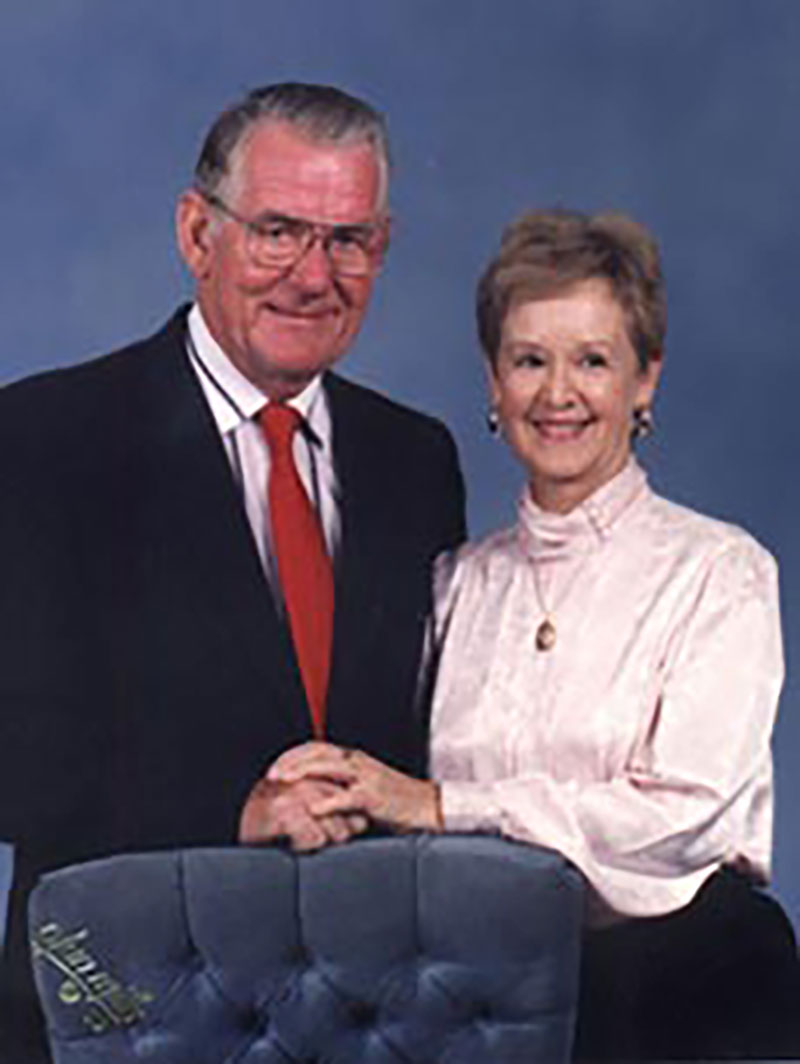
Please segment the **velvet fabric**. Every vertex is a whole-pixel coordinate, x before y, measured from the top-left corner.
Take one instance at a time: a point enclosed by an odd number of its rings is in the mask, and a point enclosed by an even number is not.
[[[0,842],[0,951],[5,940],[5,930],[9,896],[12,882],[13,864],[13,848],[9,843]]]
[[[113,857],[47,875],[32,896],[30,921],[35,973],[46,1015],[56,1064],[150,1061],[154,1064],[281,1064],[323,1062],[345,1064],[487,1064],[553,1064],[570,1059],[576,1003],[583,884],[574,869],[555,853],[490,837],[412,837],[363,840],[299,858],[279,849],[205,849]]]

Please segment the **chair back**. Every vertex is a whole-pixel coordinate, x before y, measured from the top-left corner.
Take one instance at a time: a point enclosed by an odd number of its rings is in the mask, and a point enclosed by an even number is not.
[[[12,883],[13,867],[13,846],[5,842],[0,842],[0,954],[5,940],[5,932],[10,892]]]
[[[118,856],[50,873],[36,886],[29,908],[34,969],[56,1064],[131,1064],[145,1060],[154,1064],[423,1064],[529,1064],[569,1060],[575,1015],[582,891],[579,875],[557,854],[490,837],[468,836],[413,836],[360,840],[300,858],[278,848],[205,849]]]

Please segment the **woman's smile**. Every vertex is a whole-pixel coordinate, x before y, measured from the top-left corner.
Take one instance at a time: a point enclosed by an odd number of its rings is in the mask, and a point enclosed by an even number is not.
[[[659,362],[653,361],[643,371],[630,340],[624,311],[604,278],[581,281],[548,297],[520,300],[511,306],[503,323],[500,346],[489,379],[492,399],[508,442],[528,472],[533,497],[543,508],[565,512],[577,505],[622,469],[630,456],[630,439],[635,408],[650,405],[658,378]]]

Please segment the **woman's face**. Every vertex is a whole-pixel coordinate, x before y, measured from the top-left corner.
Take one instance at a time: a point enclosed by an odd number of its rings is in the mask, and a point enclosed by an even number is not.
[[[542,508],[564,513],[572,509],[623,468],[628,458],[634,409],[651,403],[661,366],[656,359],[642,372],[627,332],[624,313],[605,279],[592,279],[577,284],[549,298],[513,302],[504,321],[496,365],[489,373],[490,388],[505,438],[528,471],[533,497]]]

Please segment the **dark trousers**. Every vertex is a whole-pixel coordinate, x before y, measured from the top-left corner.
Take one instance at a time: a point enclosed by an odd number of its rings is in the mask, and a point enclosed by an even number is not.
[[[732,870],[722,870],[710,878],[687,907],[658,918],[632,919],[602,930],[587,930],[584,935],[575,1059],[624,1061],[800,1058],[800,969],[792,927],[778,903]]]

